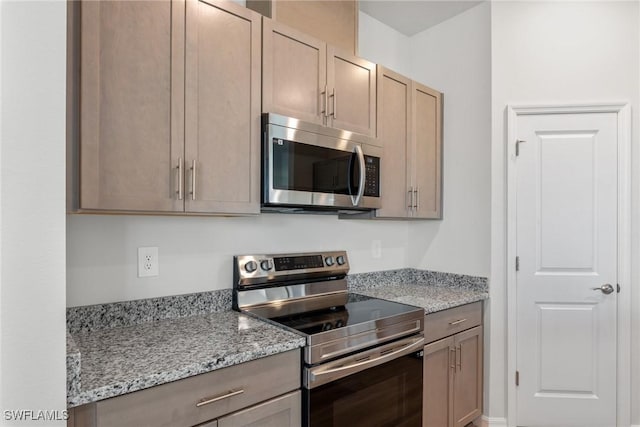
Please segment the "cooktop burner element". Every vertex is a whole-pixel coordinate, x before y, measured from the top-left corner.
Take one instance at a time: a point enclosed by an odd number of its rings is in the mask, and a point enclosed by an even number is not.
[[[235,256],[234,261],[234,288],[233,297],[234,309],[247,312],[290,329],[306,336],[305,362],[310,365],[325,362],[347,354],[422,332],[424,315],[423,309],[408,305],[347,292],[346,274],[349,270],[349,262],[345,250],[315,253]]]

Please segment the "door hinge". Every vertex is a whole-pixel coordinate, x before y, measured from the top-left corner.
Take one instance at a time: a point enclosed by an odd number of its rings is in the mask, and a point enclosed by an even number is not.
[[[618,284],[616,284],[617,289],[617,293],[620,293],[621,289],[620,285]]]
[[[519,271],[520,267],[520,263],[519,256],[516,256],[515,261],[515,270],[518,271]]]
[[[519,371],[516,371],[515,374],[515,382],[516,386],[519,386]]]
[[[527,141],[523,140],[516,140],[516,147],[515,145],[516,152],[516,156],[519,156],[520,151],[520,147],[519,149],[521,143],[525,143]]]

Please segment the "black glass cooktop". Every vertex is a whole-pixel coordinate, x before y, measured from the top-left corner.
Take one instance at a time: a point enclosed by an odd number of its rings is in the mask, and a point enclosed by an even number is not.
[[[324,309],[269,319],[273,321],[308,335],[311,335],[380,319],[392,317],[412,312],[424,310],[422,308],[357,294],[349,293],[345,305],[329,307]]]

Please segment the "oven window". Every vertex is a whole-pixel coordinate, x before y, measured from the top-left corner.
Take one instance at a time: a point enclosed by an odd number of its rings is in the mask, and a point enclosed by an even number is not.
[[[348,195],[357,194],[360,171],[359,163],[354,153],[275,138],[271,141],[273,145],[273,183],[274,189],[340,194]]]
[[[420,427],[422,423],[422,358],[419,353],[414,353],[310,390],[304,390],[306,425],[310,427]]]

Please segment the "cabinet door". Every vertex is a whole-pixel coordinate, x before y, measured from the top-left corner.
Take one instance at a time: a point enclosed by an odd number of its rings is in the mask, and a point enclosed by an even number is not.
[[[397,218],[407,217],[411,209],[409,205],[413,197],[408,193],[410,178],[407,172],[407,155],[411,140],[410,134],[411,128],[409,124],[411,117],[411,80],[390,70],[378,65],[377,76],[378,80],[377,87],[378,96],[377,101],[377,140],[383,147],[383,155],[381,165],[381,200],[382,208],[376,212],[376,217]]]
[[[299,427],[301,424],[301,395],[300,390],[292,393],[276,398],[252,407],[218,419],[218,427]]]
[[[102,2],[86,1],[81,4],[81,16],[80,151],[80,195],[79,205],[81,209],[144,211],[183,211],[183,202],[176,197],[177,183],[177,164],[183,150],[184,1],[133,2],[115,1]]]
[[[329,125],[335,128],[342,129],[374,137],[376,130],[376,68],[375,64],[353,55],[339,50],[331,46],[327,46],[327,84],[330,89],[329,98]]]
[[[442,217],[441,199],[442,195],[442,133],[441,129],[442,117],[442,94],[421,84],[413,82],[413,129],[414,147],[412,155],[414,182],[414,186],[416,190],[414,205],[418,205],[413,216],[419,218],[437,219]]]
[[[426,345],[424,349],[423,374],[423,427],[447,427],[451,425],[453,407],[452,403],[453,395],[453,380],[455,365],[455,355],[454,340],[452,336]]]
[[[259,213],[260,133],[260,118],[261,20],[257,13],[232,3],[215,0],[187,0],[186,16],[185,101],[185,179],[186,183],[185,210],[189,212],[216,213]]]
[[[276,113],[306,121],[324,124],[327,97],[323,96],[326,89],[326,43],[267,18],[263,18],[263,66],[262,111],[266,113]]]
[[[482,384],[483,360],[483,334],[482,325],[454,335],[456,352],[456,370],[454,382],[453,417],[455,427],[463,427],[482,414],[482,396],[483,388]]]

